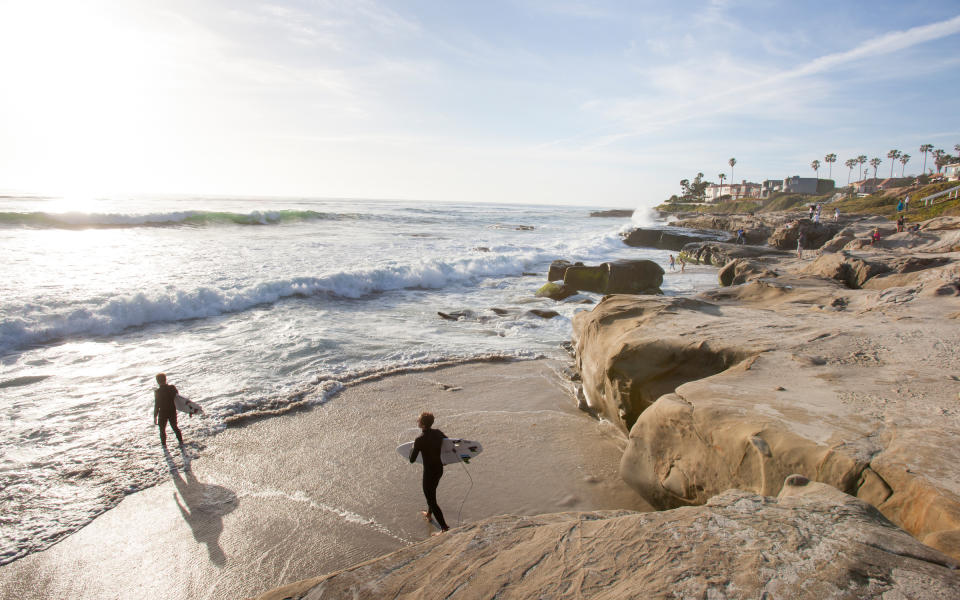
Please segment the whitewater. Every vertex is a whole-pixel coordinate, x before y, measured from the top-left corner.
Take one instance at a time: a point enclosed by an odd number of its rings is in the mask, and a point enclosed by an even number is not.
[[[284,408],[335,401],[337,389],[363,377],[430,365],[500,357],[562,356],[561,344],[570,339],[572,315],[597,297],[585,294],[560,303],[534,297],[553,259],[591,262],[646,257],[666,267],[668,252],[626,247],[619,235],[647,217],[643,210],[628,218],[590,218],[588,207],[297,199],[119,198],[76,203],[54,198],[0,197],[0,249],[4,262],[0,300],[0,565],[51,545],[134,492],[161,480],[167,469],[152,420],[154,375],[163,370],[182,393],[203,404],[205,418],[179,418],[191,456],[201,456],[205,440],[236,420],[283,412]],[[712,285],[713,273],[669,274],[662,288],[669,295]],[[548,320],[528,312],[536,308],[554,309],[560,315]],[[437,312],[461,314],[456,321],[441,318]]]

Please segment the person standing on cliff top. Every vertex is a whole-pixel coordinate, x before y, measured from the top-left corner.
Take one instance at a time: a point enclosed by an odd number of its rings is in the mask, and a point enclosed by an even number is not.
[[[423,471],[422,486],[428,509],[420,512],[428,522],[432,514],[441,528],[441,533],[450,530],[437,503],[436,493],[439,482],[443,475],[443,464],[441,458],[441,451],[442,443],[446,436],[441,430],[431,428],[434,422],[434,415],[429,412],[422,412],[418,419],[418,427],[422,430],[422,434],[414,441],[413,449],[410,455],[410,463],[414,463],[418,455],[422,453]]]
[[[177,422],[177,411],[175,403],[175,399],[178,394],[178,390],[175,386],[167,384],[165,373],[158,373],[155,378],[160,387],[154,389],[155,403],[154,418],[154,422],[159,428],[160,441],[165,448],[166,446],[166,426],[168,421],[177,438],[180,446],[183,446],[183,442],[182,435]]]

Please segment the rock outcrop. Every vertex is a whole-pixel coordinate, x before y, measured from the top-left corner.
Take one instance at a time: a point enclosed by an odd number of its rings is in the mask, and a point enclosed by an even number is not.
[[[733,489],[713,498],[704,505],[657,513],[616,511],[554,514],[535,516],[501,516],[474,523],[382,557],[329,575],[295,583],[262,595],[258,600],[349,598],[501,598],[524,599],[559,598],[783,598],[821,600],[847,598],[908,598],[938,600],[956,596],[960,580],[952,559],[920,543],[892,525],[870,505],[823,485],[794,476],[776,499]]]
[[[951,466],[960,462],[960,383],[960,326],[960,267],[950,255],[904,254],[894,248],[870,248],[858,253],[826,254],[815,260],[762,257],[761,268],[774,268],[780,273],[688,298],[610,296],[572,320],[585,404],[630,435],[621,465],[621,476],[659,509],[698,504],[727,489],[739,488],[771,496],[777,493],[785,475],[797,472],[863,498],[921,540],[960,559],[960,473]],[[912,251],[942,247],[942,239],[931,239]],[[881,290],[855,289],[888,279]],[[723,269],[733,282],[739,265]]]
[[[744,229],[747,244],[764,244],[776,228],[790,222],[795,217],[785,213],[772,213],[760,215],[741,214],[721,215],[704,214],[695,216],[690,216],[674,222],[673,226],[699,229],[718,230],[733,233],[740,229]]]
[[[818,249],[835,236],[840,229],[839,225],[832,223],[822,223],[814,222],[808,219],[801,219],[778,227],[770,236],[766,242],[771,246],[783,250],[797,249],[798,238],[802,231],[806,241],[803,247],[807,249]]]
[[[884,264],[867,261],[853,256],[845,252],[822,255],[801,270],[800,272],[829,278],[845,283],[849,288],[861,288],[871,278],[879,274],[887,272],[891,269]]]
[[[538,297],[543,297],[552,299],[558,301],[568,298],[576,294],[577,290],[558,283],[550,282],[542,286],[535,294]]]
[[[710,240],[715,241],[729,241],[730,236],[713,231],[697,231],[685,233],[662,229],[646,228],[638,228],[622,235],[625,245],[636,247],[645,247],[679,251],[688,243]]]
[[[545,285],[537,292],[537,296],[548,297],[559,300],[570,296],[579,291],[586,291],[601,294],[623,293],[630,294],[661,294],[660,286],[663,280],[664,270],[656,263],[649,260],[629,260],[608,262],[593,266],[587,266],[580,263],[573,264],[562,260],[551,263],[548,278],[551,282]],[[563,278],[563,284],[556,284],[551,281]]]
[[[777,277],[777,272],[767,268],[760,263],[741,258],[737,258],[732,260],[722,267],[718,273],[718,277],[720,284],[724,286],[739,285],[755,279],[762,278]]]
[[[609,209],[611,210],[593,211],[590,212],[590,217],[632,217],[635,211],[632,209]]]
[[[791,253],[764,246],[744,245],[739,244],[715,242],[701,242],[686,244],[680,254],[687,262],[721,267],[736,259],[754,259],[768,257],[787,257]]]

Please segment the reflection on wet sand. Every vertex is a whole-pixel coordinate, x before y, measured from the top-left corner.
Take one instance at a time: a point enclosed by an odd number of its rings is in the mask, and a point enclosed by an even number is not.
[[[239,500],[234,492],[220,485],[202,483],[196,477],[190,467],[190,457],[181,449],[184,465],[182,469],[176,465],[169,451],[165,452],[172,479],[177,489],[173,496],[184,519],[190,526],[195,540],[206,545],[209,557],[212,563],[220,567],[224,566],[227,558],[218,541],[223,530],[223,516],[231,512],[238,506]]]

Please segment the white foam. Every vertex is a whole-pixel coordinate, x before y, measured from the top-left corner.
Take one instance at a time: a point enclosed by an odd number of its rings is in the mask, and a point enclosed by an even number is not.
[[[491,254],[465,256],[446,261],[437,259],[421,260],[414,263],[350,269],[314,277],[300,277],[284,280],[264,282],[253,286],[234,290],[206,287],[150,295],[143,293],[119,297],[101,303],[91,300],[57,308],[28,305],[7,308],[6,313],[17,317],[5,318],[0,327],[0,352],[14,350],[27,346],[80,335],[114,335],[127,329],[156,323],[173,322],[239,312],[261,305],[274,303],[285,298],[326,294],[338,297],[355,299],[382,292],[405,289],[438,289],[466,283],[474,283],[483,278],[520,275],[529,264],[540,257],[533,253]]]
[[[293,492],[285,492],[281,490],[267,489],[259,490],[240,494],[241,497],[268,498],[283,498],[295,502],[305,504],[315,509],[334,514],[346,521],[358,525],[368,527],[406,544],[412,543],[411,541],[392,533],[389,529],[375,520],[342,508],[329,505],[313,499],[300,489]],[[247,482],[246,487],[254,487]]]

